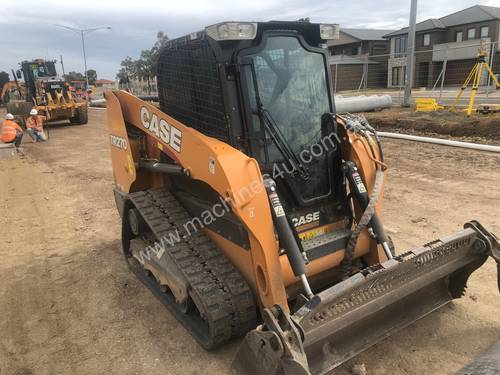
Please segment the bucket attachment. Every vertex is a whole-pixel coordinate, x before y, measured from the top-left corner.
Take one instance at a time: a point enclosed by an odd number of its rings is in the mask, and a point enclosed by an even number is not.
[[[478,357],[478,358],[461,369],[456,375],[493,375],[500,374],[500,341],[498,341],[493,345],[485,352]]]
[[[316,295],[291,316],[278,306],[264,310],[263,317],[264,323],[256,329],[248,333],[233,363],[233,370],[239,374],[284,374],[289,375],[324,374],[400,329],[407,326],[456,298],[463,296],[469,276],[491,256],[500,264],[500,247],[495,236],[486,231],[477,221],[465,223],[463,230],[400,255],[383,263],[368,268]]]
[[[282,310],[280,306],[277,305],[272,308],[263,310],[263,316],[264,324],[260,326],[256,329],[248,333],[242,345],[239,349],[237,356],[233,364],[233,369],[235,373],[243,375],[268,374],[288,374],[305,375],[309,374],[306,355],[305,356],[303,345],[303,336],[288,314]]]

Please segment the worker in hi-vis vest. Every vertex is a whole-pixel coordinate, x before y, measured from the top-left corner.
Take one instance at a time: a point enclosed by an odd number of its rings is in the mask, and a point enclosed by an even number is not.
[[[43,122],[47,119],[46,116],[38,115],[38,111],[33,108],[30,112],[30,116],[26,118],[26,123],[27,131],[31,138],[33,142],[42,141],[46,141],[46,137],[43,131]]]
[[[0,140],[4,143],[14,143],[17,150],[21,144],[22,139],[23,135],[23,131],[21,127],[14,121],[14,116],[10,113],[6,113],[5,120],[1,126],[0,131]]]

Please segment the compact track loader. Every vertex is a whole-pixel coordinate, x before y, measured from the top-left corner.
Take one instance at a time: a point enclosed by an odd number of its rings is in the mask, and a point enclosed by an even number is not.
[[[377,133],[362,116],[335,114],[325,41],[339,36],[337,25],[274,21],[262,23],[232,22],[218,24],[172,41],[161,51],[157,70],[160,109],[124,91],[108,91],[106,95],[116,201],[122,220],[123,252],[130,268],[205,349],[212,349],[242,335],[246,336],[233,364],[234,372],[245,374],[324,374],[382,339],[458,297],[463,295],[469,275],[491,257],[499,261],[500,248],[495,237],[475,221],[466,223],[463,230],[398,255],[384,229],[381,212],[383,187],[387,170]]]

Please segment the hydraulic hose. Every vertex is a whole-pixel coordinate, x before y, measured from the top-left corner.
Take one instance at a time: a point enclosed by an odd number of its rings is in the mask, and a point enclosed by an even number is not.
[[[369,224],[376,211],[378,201],[382,185],[383,177],[384,173],[380,165],[376,164],[377,168],[373,190],[368,204],[351,235],[344,253],[344,258],[340,266],[342,277],[344,279],[348,278],[355,252],[355,248],[360,234]]]
[[[344,258],[340,266],[341,274],[343,279],[348,278],[355,252],[355,248],[360,234],[362,230],[370,226],[374,234],[376,240],[383,248],[386,255],[389,259],[393,257],[383,226],[376,214],[376,208],[381,190],[384,172],[383,163],[383,154],[379,136],[377,132],[368,122],[364,116],[348,114],[341,115],[336,115],[345,123],[346,131],[352,131],[362,136],[369,147],[369,151],[365,146],[365,150],[371,154],[376,168],[375,182],[371,196],[369,198],[360,176],[356,171],[356,167],[354,163],[348,162],[343,166],[346,176],[350,182],[353,194],[353,198],[356,198],[361,209],[364,210],[362,215],[352,233],[345,250]],[[379,153],[378,158],[372,146],[373,141],[370,137],[370,133],[374,136]]]

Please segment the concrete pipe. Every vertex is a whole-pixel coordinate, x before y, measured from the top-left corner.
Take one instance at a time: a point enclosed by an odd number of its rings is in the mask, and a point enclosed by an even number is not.
[[[392,97],[389,95],[378,95],[364,96],[366,95],[347,97],[336,95],[335,98],[335,104],[337,113],[344,113],[348,112],[352,113],[363,112],[367,112],[379,109],[388,108],[392,107]]]

